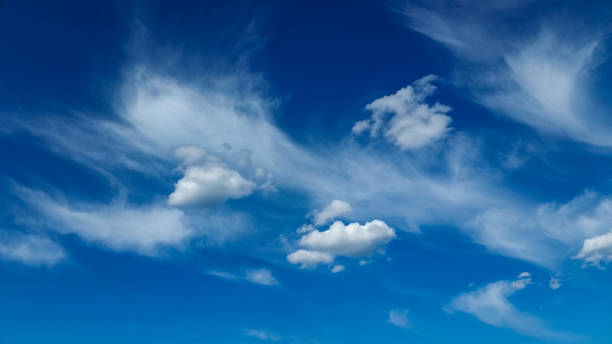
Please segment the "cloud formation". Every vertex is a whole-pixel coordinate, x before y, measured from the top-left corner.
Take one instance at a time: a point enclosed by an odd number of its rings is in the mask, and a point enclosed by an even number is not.
[[[293,264],[301,264],[301,268],[314,267],[321,263],[328,264],[333,262],[335,257],[331,254],[323,252],[301,249],[293,252],[288,255],[287,258],[288,261]]]
[[[408,310],[402,309],[393,309],[389,311],[388,318],[388,322],[393,325],[398,327],[405,328],[412,328],[412,324],[409,318],[409,314]]]
[[[404,150],[418,149],[428,145],[444,137],[449,130],[449,126],[452,120],[446,114],[451,111],[451,107],[437,103],[430,105],[425,102],[435,91],[436,87],[433,83],[437,78],[432,75],[427,75],[393,94],[379,98],[368,104],[365,109],[373,113],[371,118],[357,122],[353,126],[352,131],[354,135],[359,135],[368,131],[372,138],[377,137],[382,134],[388,141]]]
[[[288,255],[287,258],[293,264],[301,263],[302,267],[311,266],[315,266],[320,263],[331,263],[336,256],[343,256],[352,258],[367,257],[377,253],[382,253],[386,244],[390,241],[396,238],[395,230],[380,220],[373,220],[362,225],[358,223],[351,223],[346,225],[340,221],[334,222],[327,230],[321,231],[315,229],[307,232],[299,239],[299,245],[306,248],[298,250]]]
[[[550,329],[538,318],[532,315],[520,311],[509,301],[509,297],[518,291],[527,287],[532,282],[528,274],[521,274],[515,281],[501,281],[492,283],[473,291],[467,292],[456,297],[449,303],[448,310],[453,311],[459,311],[472,315],[481,321],[487,324],[498,327],[508,328],[521,334],[540,338],[553,339],[568,339],[568,335]]]
[[[339,200],[334,200],[323,209],[319,212],[315,214],[314,221],[315,219],[315,225],[319,226],[323,225],[327,223],[331,220],[340,216],[350,213],[352,209],[349,203]]]
[[[245,179],[237,172],[227,167],[215,156],[207,156],[206,151],[200,147],[194,146],[181,146],[174,150],[174,155],[181,160],[186,165],[184,175],[175,185],[175,190],[168,196],[168,204],[174,206],[210,206],[222,203],[228,199],[237,199],[245,197],[251,194],[256,184]]]
[[[472,1],[468,7],[459,2],[429,2],[423,5],[409,3],[401,11],[406,15],[408,27],[446,45],[460,60],[455,82],[470,90],[474,99],[495,112],[530,126],[542,132],[570,138],[574,140],[600,146],[611,146],[612,142],[608,134],[612,127],[612,123],[606,119],[604,108],[590,93],[589,75],[602,59],[601,53],[596,54],[605,31],[598,30],[592,19],[568,18],[562,6],[546,13],[523,20],[518,28],[513,18],[513,10],[524,7],[529,8],[529,1],[508,1],[505,6],[488,6]],[[568,30],[567,22],[572,22],[573,30]],[[542,21],[542,16],[552,19]],[[534,13],[543,9],[533,8]]]
[[[5,232],[5,233],[0,232],[0,258],[10,261],[18,262],[30,266],[44,266],[51,267],[63,261],[66,257],[66,253],[64,248],[48,237],[38,234],[21,234]]]
[[[45,193],[21,188],[20,195],[47,223],[54,230],[63,234],[76,234],[86,241],[97,243],[112,250],[121,251],[133,251],[144,255],[153,256],[157,255],[163,247],[181,248],[192,235],[194,231],[188,224],[182,211],[157,205],[138,207],[127,207],[121,204],[109,205],[99,205],[83,204],[75,206],[54,200]]]
[[[575,257],[575,258],[584,260],[585,264],[600,267],[602,267],[601,263],[607,263],[612,261],[612,232],[608,232],[608,233],[585,239],[580,252]]]
[[[250,282],[253,283],[268,286],[273,286],[279,284],[278,280],[272,275],[271,271],[267,269],[262,268],[260,269],[256,269],[248,270],[245,275],[245,279]]]

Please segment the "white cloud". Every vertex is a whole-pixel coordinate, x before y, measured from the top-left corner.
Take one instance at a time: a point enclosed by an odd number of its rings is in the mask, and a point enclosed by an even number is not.
[[[338,273],[343,271],[344,269],[345,271],[345,266],[341,265],[334,265],[331,270],[332,273]]]
[[[262,268],[260,269],[248,270],[245,275],[245,279],[250,282],[253,283],[268,286],[274,286],[279,284],[278,280],[272,275],[271,271],[267,269]]]
[[[245,335],[264,341],[279,341],[283,338],[267,330],[255,329],[249,329],[245,330]]]
[[[184,176],[176,183],[174,192],[169,195],[168,200],[169,204],[175,206],[208,206],[221,203],[228,199],[237,199],[245,197],[251,194],[255,184],[243,178],[238,172],[219,165],[205,165],[201,166],[195,166],[187,168]]]
[[[294,264],[302,263],[302,268],[315,266],[321,263],[331,263],[336,256],[343,256],[355,258],[366,256],[370,256],[376,253],[382,253],[386,244],[390,241],[396,238],[395,231],[385,223],[379,220],[373,220],[362,225],[358,223],[351,223],[347,225],[339,221],[334,222],[327,230],[321,231],[314,229],[305,233],[299,240],[299,245],[308,249],[300,249],[292,253],[287,256],[288,261]]]
[[[334,200],[329,204],[322,210],[315,215],[315,224],[318,226],[323,225],[327,223],[331,220],[339,216],[341,216],[351,212],[352,209],[349,203],[339,200]]]
[[[568,256],[568,252],[578,252],[585,239],[608,232],[612,225],[612,199],[588,191],[563,204],[547,203],[532,206],[520,205],[510,205],[506,208],[498,209],[493,208],[485,211],[477,216],[464,229],[474,240],[483,245],[493,252],[529,261],[547,267],[553,267]],[[583,253],[579,254],[579,258],[588,259],[589,255],[588,247]]]
[[[348,139],[333,147],[304,147],[293,142],[272,123],[269,102],[255,90],[245,88],[241,79],[205,80],[203,85],[188,84],[140,70],[124,81],[116,111],[121,118],[118,122],[99,121],[83,116],[71,121],[60,118],[23,125],[32,133],[40,137],[47,148],[103,173],[121,193],[128,193],[120,178],[113,177],[113,172],[120,168],[138,171],[155,181],[167,181],[176,165],[176,157],[182,161],[179,170],[186,173],[184,182],[194,181],[193,188],[177,188],[175,204],[220,202],[229,197],[243,197],[254,190],[249,180],[257,181],[259,188],[272,181],[281,190],[285,188],[295,190],[316,204],[342,198],[360,219],[383,218],[393,222],[398,230],[417,232],[422,225],[454,226],[493,252],[549,266],[565,258],[572,248],[589,238],[609,231],[609,207],[606,202],[583,201],[594,207],[570,203],[566,207],[548,203],[541,207],[501,187],[499,172],[490,167],[480,155],[480,143],[458,132],[439,144],[444,146],[435,157],[395,151],[373,152]],[[120,202],[108,205],[67,204],[56,202],[71,215],[45,213],[45,219],[64,227],[63,232],[77,233],[88,241],[94,241],[115,249],[150,252],[164,246],[180,247],[202,232],[192,224],[207,226],[206,237],[219,242],[240,237],[238,227],[249,223],[231,224],[230,217],[241,217],[237,213],[223,214],[229,219],[191,218],[189,209],[178,210],[164,205],[135,206]],[[403,111],[409,108],[408,90],[371,104],[381,115],[368,120],[370,133],[388,130],[391,123],[382,111]],[[222,191],[210,194],[211,189],[200,187],[200,179],[187,177],[189,167],[216,166],[222,161],[222,171],[205,175],[223,176]],[[331,263],[338,254],[305,246],[301,253],[291,256],[298,264]],[[430,77],[411,86],[415,105],[435,92]],[[114,215],[134,219],[131,228],[112,229]],[[144,225],[148,221],[154,221],[156,211],[170,223],[167,234],[156,225]],[[73,227],[74,212],[80,216],[79,224],[97,229],[92,232]],[[209,161],[214,155],[219,160]]]
[[[54,200],[44,193],[21,188],[20,196],[41,215],[54,230],[64,234],[76,234],[84,240],[100,244],[113,250],[122,251],[134,251],[141,254],[153,256],[158,254],[160,249],[164,247],[181,248],[192,235],[194,231],[189,227],[182,211],[154,205],[135,208],[129,208],[119,204],[113,205],[94,205],[85,204],[75,207]]]
[[[388,141],[404,150],[417,149],[428,145],[444,137],[449,130],[449,126],[452,120],[446,114],[451,111],[450,107],[437,103],[430,106],[424,101],[433,94],[436,88],[433,83],[437,77],[428,75],[399,90],[394,94],[382,97],[366,105],[365,109],[372,112],[372,119],[356,122],[352,129],[353,134],[357,135],[369,131],[371,137],[379,137],[381,130]],[[390,119],[386,118],[391,115]]]
[[[395,231],[385,223],[379,220],[374,220],[361,225],[358,223],[351,223],[347,225],[339,221],[334,222],[327,230],[323,231],[316,230],[306,233],[299,241],[300,245],[316,251],[327,252],[334,255],[340,255],[350,257],[370,256],[377,250],[381,250],[390,241],[396,238]]]
[[[519,27],[505,9],[523,6],[526,1],[511,1],[505,7],[485,6],[475,3],[465,6],[454,5],[440,6],[433,1],[422,7],[411,3],[403,8],[412,29],[446,45],[465,63],[459,65],[456,82],[472,91],[475,100],[498,113],[545,132],[600,146],[611,146],[612,142],[608,134],[611,128],[610,122],[606,120],[604,106],[598,104],[589,93],[588,75],[599,62],[595,52],[604,34],[598,32],[597,25],[590,25],[570,17],[559,6],[554,12],[532,17],[522,22]],[[572,21],[577,29],[569,31],[566,23]]]
[[[408,310],[402,309],[393,309],[389,311],[388,318],[388,322],[393,325],[398,327],[405,328],[412,328],[412,324],[409,318],[409,314]]]
[[[175,206],[209,206],[221,203],[229,199],[237,199],[245,197],[251,194],[256,184],[245,179],[237,172],[225,166],[221,160],[215,155],[208,155],[204,149],[197,146],[189,145],[183,145],[173,150],[175,157],[181,159],[186,168],[183,176],[175,185],[175,190],[168,196],[168,204]]]
[[[549,285],[550,289],[555,290],[559,289],[562,285],[558,277],[552,276],[551,276],[549,281]]]
[[[207,153],[205,149],[194,145],[183,145],[176,148],[173,151],[174,156],[180,160],[186,165],[192,165],[204,162],[206,157],[207,157]]]
[[[512,281],[502,281],[491,283],[479,289],[461,294],[453,299],[448,307],[448,311],[458,311],[473,315],[474,317],[487,324],[498,327],[508,328],[521,334],[540,338],[555,339],[568,339],[570,335],[558,332],[547,328],[543,322],[538,318],[532,315],[520,311],[509,301],[509,297],[519,290],[523,289],[530,283],[529,276]]]
[[[204,85],[187,84],[139,70],[123,83],[116,113],[122,118],[120,122],[97,121],[85,116],[68,121],[60,117],[48,122],[24,123],[23,127],[42,139],[46,148],[101,172],[120,193],[130,193],[121,178],[113,177],[117,169],[137,170],[155,181],[167,181],[178,157],[181,161],[180,171],[202,164],[213,164],[208,159],[213,156],[227,164],[226,169],[234,171],[246,180],[256,180],[259,188],[269,185],[267,189],[286,188],[296,190],[317,204],[332,199],[343,199],[361,219],[386,218],[394,221],[402,230],[417,232],[422,224],[435,225],[463,224],[475,212],[500,203],[500,194],[493,175],[485,170],[477,168],[479,147],[466,136],[456,135],[449,139],[442,154],[435,157],[435,166],[427,159],[407,156],[401,152],[372,153],[347,138],[343,143],[325,150],[296,145],[269,120],[270,107],[258,92],[244,89],[242,79],[214,80]],[[246,147],[253,166],[239,166],[235,153]],[[187,193],[194,196],[191,201],[209,201],[216,197],[199,199],[199,186]],[[232,196],[246,194],[248,188],[244,187]],[[228,231],[212,231],[223,239]],[[433,166],[439,172],[434,175],[427,173]],[[234,174],[226,171],[220,175],[229,176]],[[229,196],[224,192],[217,200]],[[240,179],[237,185],[247,186]],[[129,210],[135,206],[125,205]],[[205,151],[196,147],[207,147]]]
[[[33,266],[53,266],[59,263],[66,258],[66,252],[59,244],[47,237],[39,234],[16,234],[8,233],[0,233],[0,258],[11,261],[19,262],[26,265]]]
[[[291,253],[287,257],[288,261],[293,264],[301,264],[301,268],[312,267],[325,262],[327,264],[332,263],[335,257],[328,253],[323,252],[300,249],[296,251]]]
[[[585,264],[601,267],[602,262],[606,263],[612,261],[612,231],[605,234],[585,239],[580,252],[575,257],[575,258],[584,260]]]

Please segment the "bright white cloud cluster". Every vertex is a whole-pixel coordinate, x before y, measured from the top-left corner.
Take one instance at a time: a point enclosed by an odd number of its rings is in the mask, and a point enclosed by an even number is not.
[[[375,100],[366,106],[365,109],[372,112],[372,118],[355,123],[352,129],[354,135],[358,135],[368,131],[371,137],[376,137],[382,134],[388,141],[404,150],[417,149],[428,145],[442,138],[449,130],[449,126],[452,120],[447,114],[452,109],[448,106],[437,103],[429,105],[424,101],[433,94],[436,89],[433,83],[437,78],[432,75],[428,75],[401,89],[395,93]]]
[[[540,319],[532,315],[521,312],[507,299],[516,292],[525,288],[532,282],[528,273],[522,273],[515,281],[502,281],[491,283],[479,289],[461,294],[453,299],[448,307],[448,311],[458,311],[470,314],[483,322],[493,326],[508,328],[525,335],[542,338],[553,339],[568,339],[568,335],[547,328]]]
[[[245,197],[251,194],[255,186],[253,182],[249,181],[244,178],[237,172],[225,166],[217,159],[213,156],[206,159],[206,153],[203,149],[193,146],[183,146],[178,148],[174,151],[175,155],[182,160],[187,166],[183,177],[176,183],[174,192],[171,193],[168,198],[168,203],[173,206],[209,206],[221,203],[228,199],[237,199]]]
[[[66,258],[66,252],[59,244],[47,237],[39,234],[18,234],[0,233],[0,258],[21,263],[30,266],[54,266]]]
[[[288,255],[287,259],[294,264],[302,263],[302,267],[311,266],[315,266],[321,263],[330,263],[334,260],[335,256],[342,256],[354,258],[368,256],[370,256],[377,252],[382,252],[386,244],[390,241],[396,238],[395,231],[385,223],[379,220],[373,220],[362,225],[358,223],[351,223],[347,225],[339,221],[334,222],[328,229],[323,231],[313,230],[308,232],[301,237],[299,241],[299,245],[306,248],[298,250]]]

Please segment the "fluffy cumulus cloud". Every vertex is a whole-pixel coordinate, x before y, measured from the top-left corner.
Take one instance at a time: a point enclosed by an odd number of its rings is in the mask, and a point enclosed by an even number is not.
[[[581,259],[588,265],[592,265],[600,267],[602,263],[607,263],[612,261],[612,232],[608,232],[608,233],[585,239],[580,252],[574,258]]]
[[[48,237],[38,234],[30,234],[0,233],[0,258],[5,260],[17,262],[31,266],[53,266],[59,263],[66,258],[66,252],[60,245]]]
[[[393,325],[398,327],[405,328],[411,328],[412,324],[409,318],[409,314],[408,310],[402,309],[393,309],[389,311],[388,318],[388,322]]]
[[[350,257],[359,257],[372,255],[374,251],[384,248],[385,245],[396,237],[395,231],[384,222],[380,220],[373,220],[362,225],[358,223],[351,223],[346,225],[340,221],[334,222],[327,230],[321,231],[316,230],[307,233],[300,239],[299,244],[312,250]]]
[[[428,145],[442,138],[449,130],[449,126],[452,120],[447,114],[452,109],[448,106],[437,103],[430,105],[425,102],[435,91],[436,87],[433,83],[437,77],[428,75],[401,89],[395,93],[375,100],[364,107],[372,113],[372,118],[356,122],[352,128],[353,134],[358,135],[368,131],[371,137],[383,135],[388,141],[404,150],[417,149]]]
[[[344,201],[338,200],[334,200],[315,215],[314,219],[317,226],[323,225],[327,223],[331,220],[337,217],[350,213],[352,209],[349,203]]]
[[[168,204],[175,206],[209,206],[221,203],[228,199],[237,199],[245,197],[251,194],[255,186],[254,183],[244,178],[237,172],[227,167],[215,157],[207,157],[205,150],[195,146],[182,146],[174,150],[175,156],[183,161],[187,166],[183,177],[176,183],[174,192],[171,193],[168,198]]]
[[[208,206],[220,203],[230,198],[237,199],[245,197],[251,194],[254,187],[254,183],[243,178],[240,174],[235,171],[222,166],[198,166],[196,167],[189,167],[186,171],[184,176],[176,183],[174,192],[169,195],[168,204],[175,206]]]
[[[362,225],[358,223],[351,223],[347,225],[339,221],[334,222],[328,229],[323,231],[315,230],[309,231],[300,238],[299,245],[306,248],[298,250],[290,254],[287,258],[290,262],[295,264],[300,263],[304,266],[315,266],[320,263],[331,263],[335,256],[342,256],[355,258],[359,257],[370,256],[376,253],[382,253],[386,244],[390,241],[396,238],[395,231],[384,222],[380,220],[373,220]]]
[[[500,281],[489,284],[476,290],[467,292],[456,297],[449,303],[448,310],[452,312],[457,311],[463,312],[471,315],[483,322],[490,325],[498,327],[508,328],[524,335],[549,339],[567,339],[571,336],[550,329],[538,318],[534,316],[520,311],[510,302],[509,297],[518,291],[527,287],[531,282],[530,275],[523,273],[515,281]]]

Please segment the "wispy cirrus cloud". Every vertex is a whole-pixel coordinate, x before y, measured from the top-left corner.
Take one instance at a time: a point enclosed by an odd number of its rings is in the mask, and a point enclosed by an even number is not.
[[[530,314],[522,312],[511,303],[509,299],[515,293],[525,288],[531,284],[531,277],[529,273],[521,273],[515,281],[500,281],[491,283],[475,290],[463,293],[451,300],[446,309],[450,312],[460,311],[471,315],[483,322],[490,325],[510,329],[524,335],[541,338],[558,340],[571,339],[576,337],[570,334],[557,331],[550,329],[544,324],[542,320]]]
[[[271,270],[264,268],[255,268],[253,269],[248,269],[243,272],[238,274],[220,270],[212,270],[206,271],[203,273],[216,277],[233,281],[246,281],[250,283],[266,286],[278,286],[281,284],[273,274]]]
[[[561,9],[516,22],[516,14],[521,10],[541,11],[527,1],[506,1],[503,6],[493,6],[473,1],[456,1],[452,2],[430,2],[425,5],[407,4],[398,11],[406,16],[409,27],[447,46],[464,63],[459,63],[455,80],[457,84],[470,90],[473,99],[497,113],[523,123],[543,132],[598,146],[612,146],[612,141],[607,134],[612,128],[612,123],[605,118],[606,107],[596,102],[589,80],[590,73],[602,60],[603,38],[607,29],[595,20],[570,16]],[[577,29],[568,30],[567,22]]]
[[[4,232],[0,231],[0,258],[9,261],[18,262],[30,266],[45,266],[50,267],[56,265],[66,259],[67,255],[63,247],[47,236],[39,233],[33,234],[29,234],[10,232]]]

